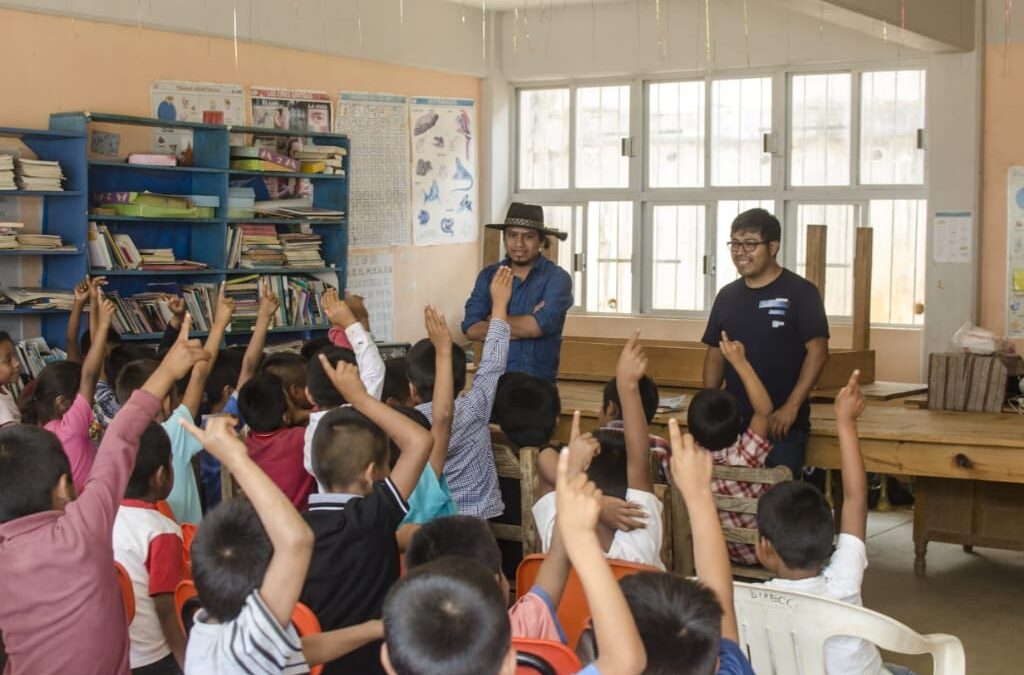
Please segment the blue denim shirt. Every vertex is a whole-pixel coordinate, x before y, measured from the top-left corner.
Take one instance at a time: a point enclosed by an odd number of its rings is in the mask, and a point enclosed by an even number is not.
[[[553,382],[557,379],[563,328],[567,311],[573,306],[572,281],[570,275],[555,263],[542,256],[537,260],[524,281],[514,276],[512,294],[508,309],[508,316],[533,315],[543,333],[542,337],[534,339],[516,339],[510,343],[507,372],[525,372]],[[465,306],[465,318],[462,324],[463,333],[476,323],[487,319],[491,312],[490,284],[499,265],[509,265],[508,259],[483,269],[478,276],[473,291]],[[534,308],[542,302],[545,306],[535,313]]]

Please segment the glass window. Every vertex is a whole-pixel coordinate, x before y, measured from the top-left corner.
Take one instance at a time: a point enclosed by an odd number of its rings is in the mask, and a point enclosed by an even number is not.
[[[806,234],[808,225],[827,225],[826,255],[825,304],[826,313],[830,316],[850,316],[852,312],[853,288],[853,267],[857,206],[850,204],[799,204],[797,211],[797,274],[806,275]]]
[[[553,238],[553,246],[557,247],[557,253],[549,256],[571,275],[573,282],[574,307],[580,307],[582,302],[583,284],[582,246],[583,242],[582,234],[583,206],[544,206],[545,221],[548,226],[568,233],[568,238],[564,242]]]
[[[924,324],[924,315],[918,312],[916,305],[924,303],[924,276],[926,241],[927,200],[872,200],[870,204],[869,224],[873,229],[872,286],[871,323],[904,324]]]
[[[519,96],[519,189],[563,189],[569,187],[570,102],[568,89],[554,89],[521,90]]]
[[[771,155],[764,152],[763,134],[771,132],[772,88],[772,78],[758,78],[718,80],[712,82],[711,137],[711,184],[717,186],[766,186],[771,184]]]
[[[684,187],[704,187],[705,146],[705,95],[706,85],[704,81],[652,83],[649,88],[649,158],[648,179],[652,188]]]
[[[924,151],[918,148],[918,130],[925,128],[925,72],[921,70],[870,72],[862,74],[861,106],[860,181],[865,184],[922,184],[924,180]]]
[[[630,86],[581,87],[577,91],[576,164],[576,186],[586,188],[620,188],[629,186],[629,158],[622,156],[622,139],[630,136]]]
[[[796,186],[848,185],[850,181],[851,125],[851,75],[846,73],[793,76],[791,82],[792,99],[791,112],[791,185]]]
[[[716,294],[725,286],[739,277],[731,258],[731,254],[727,248],[727,243],[731,238],[731,227],[733,220],[741,213],[750,209],[762,208],[774,213],[775,203],[771,200],[724,200],[717,203],[717,215],[716,246],[714,253],[716,260]]]
[[[596,312],[632,313],[633,214],[633,203],[628,201],[610,201],[606,202],[589,202],[587,214],[587,239],[586,248],[587,268],[586,281],[587,287],[586,311]]]
[[[705,277],[703,263],[705,252],[705,229],[706,209],[705,205],[658,205],[653,207],[652,276],[652,308],[657,309],[700,311],[705,308]]]

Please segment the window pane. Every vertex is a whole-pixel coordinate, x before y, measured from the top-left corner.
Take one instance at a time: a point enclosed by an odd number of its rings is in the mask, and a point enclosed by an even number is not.
[[[925,316],[914,312],[915,303],[924,303],[924,274],[926,243],[927,200],[875,200],[870,203],[870,225],[873,229],[872,290],[871,323],[912,324],[923,324]]]
[[[703,258],[705,251],[705,225],[706,207],[702,205],[653,206],[652,306],[655,309],[688,310],[703,310],[705,306],[704,296],[705,278],[703,267]]]
[[[630,86],[585,87],[577,89],[576,168],[576,184],[579,188],[629,187],[629,160],[621,153],[621,139],[629,136]]]
[[[763,151],[763,134],[771,132],[772,88],[772,78],[757,78],[718,80],[712,82],[712,105],[711,158],[712,184],[718,186],[766,186],[771,184],[771,156]]]
[[[826,313],[831,316],[850,316],[852,312],[853,278],[853,263],[855,244],[856,206],[847,204],[800,204],[798,210],[797,274],[806,274],[806,225],[827,225],[825,300]]]
[[[917,131],[925,127],[925,72],[920,70],[863,73],[862,77],[861,100],[861,182],[865,184],[922,184],[924,179],[924,151],[917,148]]]
[[[733,220],[741,213],[750,209],[762,208],[774,213],[775,204],[773,200],[728,200],[717,202],[717,213],[716,247],[713,253],[716,259],[716,294],[725,286],[739,277],[732,260],[731,255],[726,246],[731,237],[730,231]]]
[[[798,186],[845,185],[850,184],[851,106],[851,76],[847,73],[793,76],[791,83],[792,92],[791,173],[791,185]]]
[[[569,150],[570,108],[569,89],[520,90],[519,99],[519,188],[524,189],[552,189],[569,187]]]
[[[704,187],[705,95],[706,84],[702,81],[655,83],[649,86],[649,183],[651,187]]]
[[[588,204],[587,243],[587,271],[586,275],[587,293],[587,311],[628,313],[632,312],[633,203],[628,202],[592,202]]]
[[[580,307],[583,288],[583,271],[574,271],[574,254],[582,254],[582,206],[544,206],[545,222],[552,227],[568,233],[567,239],[562,241],[552,238],[557,249],[557,255],[551,256],[564,269],[571,275],[573,282],[574,307]]]

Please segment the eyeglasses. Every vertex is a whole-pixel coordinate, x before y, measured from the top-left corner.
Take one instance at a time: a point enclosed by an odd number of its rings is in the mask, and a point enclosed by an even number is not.
[[[737,252],[742,248],[743,252],[751,253],[755,251],[759,245],[766,245],[770,242],[760,241],[745,241],[731,240],[726,243],[727,248],[732,252]]]

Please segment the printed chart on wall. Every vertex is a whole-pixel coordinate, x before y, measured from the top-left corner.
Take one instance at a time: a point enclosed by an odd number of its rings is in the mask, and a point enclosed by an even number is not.
[[[1007,243],[1007,262],[1008,278],[1007,337],[1012,338],[1024,338],[1024,167],[1011,167],[1008,172]]]
[[[348,260],[348,291],[363,297],[369,314],[370,326],[375,339],[379,341],[393,341],[393,320],[394,308],[393,285],[393,257],[391,253],[385,253],[361,254],[350,253]]]
[[[416,245],[433,245],[476,241],[478,232],[477,207],[477,147],[475,101],[463,99],[413,98],[410,102],[410,120],[412,144],[412,206],[414,241]]]
[[[216,124],[245,125],[244,91],[241,85],[182,81],[154,81],[151,87],[151,109],[158,119],[173,121],[183,121]],[[155,129],[153,133],[153,146],[155,152],[182,154],[191,145],[192,132],[188,130],[170,129]]]
[[[399,95],[350,92],[341,92],[339,96],[337,112],[337,131],[349,136],[351,146],[350,215],[350,246],[366,248],[409,244],[409,115],[407,98]]]

